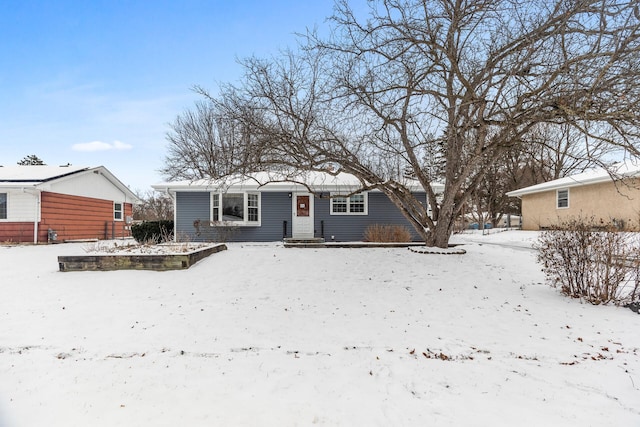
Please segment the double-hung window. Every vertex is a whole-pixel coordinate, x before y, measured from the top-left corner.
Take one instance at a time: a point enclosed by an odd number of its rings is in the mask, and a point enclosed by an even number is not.
[[[258,194],[248,193],[247,196],[247,222],[254,223],[259,221],[259,199]]]
[[[122,221],[123,219],[123,204],[118,202],[114,202],[114,220],[117,221]]]
[[[564,208],[568,208],[569,206],[569,189],[560,189],[562,190],[557,190],[557,208],[559,209]]]
[[[331,213],[334,214],[338,214],[347,213],[348,211],[348,198],[346,197],[339,196],[331,199]]]
[[[260,193],[248,193],[212,193],[211,206],[212,206],[211,215],[211,221],[216,222],[231,223],[234,225],[260,225]]]
[[[331,215],[368,215],[368,193],[361,193],[349,196],[335,195],[331,195]]]
[[[220,221],[220,201],[221,195],[218,193],[213,193],[212,196],[212,221]]]
[[[349,212],[355,214],[364,214],[366,206],[365,202],[365,198],[364,194],[357,194],[349,197]]]
[[[8,200],[7,193],[0,193],[0,219],[7,219],[8,217]]]

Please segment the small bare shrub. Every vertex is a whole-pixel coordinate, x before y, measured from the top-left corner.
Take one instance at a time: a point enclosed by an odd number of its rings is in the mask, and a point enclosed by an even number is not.
[[[226,221],[203,221],[199,219],[196,219],[193,224],[195,231],[195,236],[199,237],[203,236],[207,240],[221,243],[225,243],[232,240],[235,235],[239,232],[239,227],[232,222]]]
[[[234,236],[239,232],[238,226],[230,222],[215,222],[211,225],[213,229],[216,242],[225,243],[229,241],[233,240]]]
[[[82,249],[87,253],[112,253],[125,251],[130,250],[133,248],[138,248],[140,245],[136,243],[131,243],[127,242],[119,244],[117,241],[98,241],[87,243]]]
[[[175,242],[186,243],[192,243],[193,240],[190,234],[183,232],[178,232],[175,237]]]
[[[364,240],[371,242],[410,242],[412,238],[410,231],[406,227],[397,225],[388,225],[374,224],[366,227],[364,234]]]
[[[635,233],[618,232],[613,226],[605,227],[595,221],[579,218],[566,221],[540,234],[537,246],[538,252],[537,260],[542,263],[547,282],[554,287],[559,287],[563,294],[594,304],[606,304],[612,302],[617,305],[632,303],[638,296],[638,254],[639,246],[638,237]]]

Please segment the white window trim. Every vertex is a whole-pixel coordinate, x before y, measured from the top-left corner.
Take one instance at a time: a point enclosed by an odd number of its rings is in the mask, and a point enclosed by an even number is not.
[[[118,202],[114,201],[113,206],[113,220],[116,221],[124,221],[124,217],[125,207],[123,202]],[[118,212],[116,209],[116,204],[119,204],[121,209],[119,211],[121,215],[120,214],[120,218],[116,218],[116,212]]]
[[[564,189],[560,189],[556,190],[556,209],[568,209],[570,206],[570,192],[569,188],[562,188]],[[560,199],[558,194],[562,191],[566,191],[567,196],[566,197],[567,202],[567,206],[559,206]]]
[[[353,195],[363,195],[364,203],[364,207],[363,212],[350,212],[351,205],[350,200],[352,196],[347,197],[341,194],[342,193],[331,193],[330,206],[330,215],[343,216],[364,216],[368,215],[368,192],[363,192]],[[334,212],[334,197],[346,197],[346,212]]]
[[[226,193],[220,192],[210,192],[210,221],[213,223],[223,224],[231,226],[239,226],[243,227],[252,226],[261,226],[262,209],[261,196],[261,192],[245,191],[229,191],[230,194],[243,194],[243,210],[247,219],[248,215],[248,194],[257,195],[258,199],[258,221],[249,221],[245,219],[244,221],[222,221],[223,209],[223,198]],[[218,214],[218,218],[213,218],[214,195],[219,195]]]

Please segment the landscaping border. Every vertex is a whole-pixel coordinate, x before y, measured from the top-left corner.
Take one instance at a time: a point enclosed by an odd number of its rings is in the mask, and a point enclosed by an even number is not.
[[[188,269],[197,262],[210,255],[227,249],[226,244],[217,244],[215,245],[197,249],[189,252],[168,254],[107,254],[72,256],[58,256],[59,269],[61,272],[80,271],[102,271],[125,270],[145,270],[162,271]]]

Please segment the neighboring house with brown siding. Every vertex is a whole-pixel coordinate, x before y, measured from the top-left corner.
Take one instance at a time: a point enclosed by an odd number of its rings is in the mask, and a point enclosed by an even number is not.
[[[547,228],[563,220],[581,217],[588,220],[592,218],[598,223],[604,225],[613,225],[628,230],[640,230],[640,165],[628,162],[616,166],[609,171],[601,168],[517,190],[507,193],[508,196],[520,198],[522,203],[522,227],[526,230],[537,230]]]
[[[88,239],[107,239],[130,236],[129,226],[133,204],[140,202],[136,195],[103,166],[93,168],[68,166],[0,166],[0,242],[22,242],[45,243],[53,240],[62,241]]]

